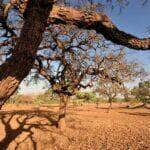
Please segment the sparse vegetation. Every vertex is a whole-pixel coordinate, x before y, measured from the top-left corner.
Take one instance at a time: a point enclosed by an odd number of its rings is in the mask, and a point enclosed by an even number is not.
[[[43,104],[58,104],[59,100],[57,96],[55,95],[50,95],[53,93],[46,92],[45,94],[37,95],[26,95],[16,94],[11,97],[10,98],[7,102],[7,104],[15,104],[19,105],[19,104],[34,105],[39,105],[39,106]]]

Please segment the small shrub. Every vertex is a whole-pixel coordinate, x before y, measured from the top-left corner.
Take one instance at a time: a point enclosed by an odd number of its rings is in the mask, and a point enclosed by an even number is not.
[[[94,93],[90,92],[80,92],[76,94],[77,99],[83,99],[85,103],[86,102],[96,102],[97,101],[97,97]]]

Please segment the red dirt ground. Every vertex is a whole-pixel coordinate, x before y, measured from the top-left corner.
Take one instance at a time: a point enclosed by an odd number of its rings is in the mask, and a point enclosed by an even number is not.
[[[107,113],[106,107],[102,105],[101,108],[96,109],[94,105],[91,104],[80,107],[74,108],[69,108],[67,118],[67,126],[66,130],[62,132],[54,126],[52,124],[56,118],[55,113],[58,109],[57,107],[45,106],[41,107],[31,106],[24,106],[6,105],[0,112],[0,150],[6,149],[5,146],[6,146],[8,150],[35,150],[33,149],[42,150],[150,150],[150,109],[132,109],[117,108],[117,105],[115,105],[116,108]]]

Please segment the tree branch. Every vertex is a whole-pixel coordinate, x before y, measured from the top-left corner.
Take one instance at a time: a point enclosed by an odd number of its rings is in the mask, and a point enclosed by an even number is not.
[[[54,6],[51,12],[51,14],[49,18],[49,23],[60,24],[67,24],[69,23],[77,26],[80,28],[92,30],[94,30],[98,33],[102,34],[106,39],[111,41],[117,44],[125,46],[129,48],[135,49],[138,50],[150,50],[150,38],[145,38],[141,39],[133,35],[126,33],[123,31],[119,30],[107,16],[102,13],[87,12],[87,11],[80,10],[69,7],[66,7]]]
[[[75,9],[71,7],[59,6],[54,5],[49,17],[49,23],[62,24],[67,24],[69,23],[77,26],[80,28],[91,30],[95,30],[98,33],[102,34],[106,39],[111,41],[116,44],[126,46],[126,47],[138,50],[150,50],[150,38],[139,38],[131,34],[129,34],[123,31],[119,30],[116,26],[109,18],[109,17],[102,13],[100,13],[90,12],[78,9]],[[6,7],[4,15],[6,16],[10,8],[12,8],[15,4],[17,0],[10,0],[13,2],[8,3],[8,6]],[[20,11],[23,12],[23,10]]]

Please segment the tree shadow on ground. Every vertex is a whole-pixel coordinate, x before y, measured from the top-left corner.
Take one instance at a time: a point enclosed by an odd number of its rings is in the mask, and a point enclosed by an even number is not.
[[[0,111],[0,121],[4,127],[5,132],[5,136],[0,142],[0,149],[2,150],[6,150],[10,144],[11,143],[14,141],[16,144],[15,150],[16,149],[17,149],[21,143],[25,142],[28,139],[32,142],[33,148],[35,150],[37,149],[37,144],[33,137],[34,131],[33,133],[33,129],[37,129],[42,130],[42,131],[47,130],[46,126],[57,126],[57,124],[56,117],[57,117],[56,113],[52,112],[53,111],[35,110],[16,110],[18,111],[13,110],[11,111]],[[27,133],[26,137],[25,138],[18,142],[15,139],[23,133]],[[15,128],[12,124],[12,122],[15,122],[16,126]],[[39,119],[35,121],[32,120],[36,118],[37,116]],[[46,122],[42,122],[41,120],[43,119],[47,120]]]
[[[134,106],[130,105],[122,106],[114,106],[110,109],[114,110],[113,109],[115,110],[116,109],[132,109],[130,110],[134,109],[138,109],[141,108],[150,109],[150,106],[145,105],[141,104],[140,105],[136,105]],[[109,108],[107,107],[100,107],[100,106],[96,109],[104,109],[105,110]]]
[[[118,112],[121,113],[129,115],[140,116],[150,116],[150,113],[137,112]]]
[[[132,106],[128,106],[128,109],[137,109],[141,108],[150,109],[150,107],[146,105],[141,104],[141,105]]]

